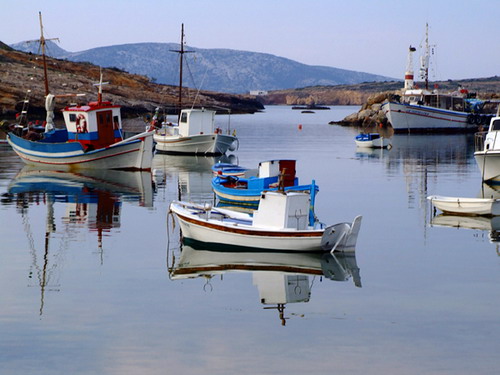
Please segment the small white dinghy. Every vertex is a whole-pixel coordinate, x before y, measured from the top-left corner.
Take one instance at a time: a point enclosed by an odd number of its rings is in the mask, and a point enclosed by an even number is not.
[[[263,192],[260,202],[259,207],[252,215],[219,208],[214,208],[210,205],[201,205],[187,202],[173,201],[170,206],[170,212],[175,214],[180,224],[183,238],[190,239],[212,245],[228,245],[261,251],[271,250],[296,251],[354,251],[361,222],[361,216],[357,216],[352,223],[340,223],[326,227],[317,221],[311,226],[308,222],[310,203],[310,194],[295,192]]]
[[[391,148],[392,146],[390,139],[382,136],[378,133],[371,133],[367,134],[361,133],[355,137],[355,142],[357,147],[368,148]]]
[[[462,215],[466,215],[493,216],[500,215],[500,199],[490,198],[476,198],[458,197],[436,196],[430,196],[426,198],[431,201],[432,205],[445,213],[450,213]]]

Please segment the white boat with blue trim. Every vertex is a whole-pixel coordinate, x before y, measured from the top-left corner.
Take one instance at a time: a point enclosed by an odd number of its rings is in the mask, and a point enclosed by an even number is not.
[[[39,13],[41,36],[39,41],[42,52],[44,71],[46,122],[43,128],[37,131],[21,120],[19,124],[11,126],[11,130],[7,135],[7,141],[13,149],[27,165],[57,168],[61,170],[104,169],[150,170],[153,156],[153,132],[149,131],[124,139],[123,134],[120,107],[102,99],[102,86],[107,83],[102,83],[102,71],[98,85],[97,100],[84,105],[67,106],[63,111],[65,128],[57,129],[54,122],[55,99],[82,96],[78,94],[52,95],[49,89],[45,51],[46,40],[43,35],[43,29],[41,13]],[[27,115],[27,97],[24,102],[21,118],[25,119]]]
[[[215,125],[215,117],[216,111],[204,109],[182,109],[179,119],[179,124],[164,122],[161,128],[156,131],[153,137],[156,144],[156,150],[161,153],[176,154],[207,155],[224,155],[228,150],[233,151],[237,149],[238,145],[238,141],[237,137],[228,133],[224,134],[224,131]]]
[[[232,135],[228,126],[226,131],[215,125],[215,117],[216,111],[203,108],[199,109],[192,108],[188,109],[182,109],[182,79],[184,53],[192,52],[184,50],[184,24],[182,24],[180,49],[172,52],[177,52],[180,56],[179,100],[178,107],[179,113],[177,123],[165,121],[161,122],[161,128],[157,129],[153,137],[156,147],[157,152],[171,154],[204,155],[224,155],[228,150],[232,151],[236,150],[239,146],[238,140],[234,133]],[[157,126],[156,120],[159,116],[159,108],[157,108],[152,125]]]
[[[392,145],[391,139],[384,137],[378,133],[361,133],[355,137],[355,142],[357,147],[366,148],[390,148]]]
[[[21,128],[8,133],[7,138],[8,142],[26,164],[69,170],[94,169],[150,170],[153,156],[153,132],[149,131],[124,139],[119,106],[115,105],[108,101],[102,101],[101,89],[99,88],[98,100],[85,105],[69,106],[63,109],[65,128],[59,129],[54,128],[53,119],[54,101],[57,96],[50,94],[46,96],[47,122],[44,133],[35,134],[25,133]]]

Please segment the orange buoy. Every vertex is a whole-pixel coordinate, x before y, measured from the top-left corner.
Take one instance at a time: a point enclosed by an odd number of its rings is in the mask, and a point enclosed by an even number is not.
[[[302,124],[299,124],[298,127],[299,130],[302,130]]]

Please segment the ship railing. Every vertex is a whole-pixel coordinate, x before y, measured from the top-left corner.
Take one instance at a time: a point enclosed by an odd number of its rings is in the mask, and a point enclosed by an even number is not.
[[[479,132],[475,133],[475,151],[484,151],[484,147],[486,136],[488,132],[486,131],[482,131],[484,132]]]

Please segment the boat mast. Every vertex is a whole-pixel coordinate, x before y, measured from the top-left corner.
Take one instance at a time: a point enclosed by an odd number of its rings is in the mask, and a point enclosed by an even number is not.
[[[429,59],[430,53],[429,52],[428,29],[428,23],[426,23],[426,28],[424,50],[423,54],[420,58],[420,75],[421,79],[423,79],[425,83],[425,88],[427,91],[428,87],[428,77],[429,63]]]
[[[178,50],[170,50],[173,52],[179,53],[180,57],[180,64],[179,85],[178,106],[179,113],[178,114],[179,118],[182,107],[182,92],[183,70],[183,55],[186,53],[190,53],[195,51],[190,51],[184,50],[184,24],[181,24],[181,36],[180,49]]]
[[[41,35],[39,40],[38,41],[40,44],[42,55],[44,71],[44,77],[45,95],[46,97],[49,93],[48,78],[47,73],[46,52],[45,54],[46,48],[46,41],[49,40],[55,40],[59,41],[59,39],[57,38],[46,39],[44,36],[43,30],[42,15],[40,11],[39,13],[39,18]]]

